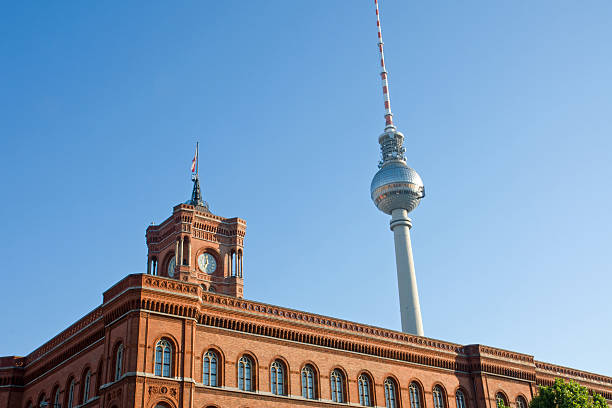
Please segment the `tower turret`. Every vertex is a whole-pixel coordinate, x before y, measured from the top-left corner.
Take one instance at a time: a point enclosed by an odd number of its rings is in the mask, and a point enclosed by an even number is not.
[[[424,335],[413,259],[410,238],[410,230],[412,223],[407,214],[417,207],[420,201],[424,196],[424,185],[418,173],[407,165],[403,144],[404,135],[395,128],[391,110],[388,79],[385,63],[379,12],[378,0],[375,0],[378,34],[378,46],[380,55],[382,87],[385,107],[385,129],[378,139],[381,151],[381,159],[378,166],[379,170],[373,178],[370,189],[371,197],[377,208],[383,212],[392,216],[390,227],[394,234],[395,250],[401,313],[402,331],[418,335]]]
[[[212,214],[202,196],[197,169],[197,152],[192,169],[193,188],[191,199],[174,207],[172,215],[160,224],[148,226],[146,233],[146,239],[148,250],[147,273],[174,279],[200,284],[204,290],[243,298],[243,257],[246,222],[239,218],[225,218]]]

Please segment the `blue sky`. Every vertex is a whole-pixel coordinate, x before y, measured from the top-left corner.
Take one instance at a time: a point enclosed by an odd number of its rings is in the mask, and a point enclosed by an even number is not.
[[[163,221],[190,193],[189,168],[195,142],[200,141],[202,189],[215,214],[246,219],[245,290],[246,298],[394,329],[400,328],[392,235],[388,217],[375,209],[368,195],[378,159],[377,139],[384,125],[377,61],[375,16],[372,1],[158,2],[72,2],[7,3],[2,14],[0,49],[0,167],[3,177],[1,257],[4,261],[0,355],[25,355],[102,302],[101,293],[129,273],[146,271],[145,227]],[[533,2],[463,1],[416,2],[385,0],[380,5],[395,122],[406,137],[408,163],[422,175],[428,194],[413,215],[412,239],[426,336],[464,344],[479,343],[534,355],[536,359],[612,376],[612,307],[610,302],[612,229],[610,214],[612,166],[612,58],[610,52],[612,2],[544,1]]]

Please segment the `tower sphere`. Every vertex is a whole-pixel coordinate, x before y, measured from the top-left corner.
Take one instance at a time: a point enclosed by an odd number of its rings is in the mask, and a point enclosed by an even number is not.
[[[416,208],[421,200],[424,196],[424,185],[418,173],[407,165],[403,160],[391,160],[384,163],[382,167],[375,175],[371,183],[371,197],[374,203],[380,211],[389,214],[395,209],[404,209],[409,212]]]

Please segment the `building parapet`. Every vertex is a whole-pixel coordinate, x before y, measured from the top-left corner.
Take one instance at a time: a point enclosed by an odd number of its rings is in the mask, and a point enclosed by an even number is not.
[[[555,377],[562,377],[582,381],[587,381],[593,383],[598,383],[603,386],[610,387],[612,384],[612,377],[605,376],[575,369],[539,361],[535,361],[536,371],[537,372],[544,375],[549,375]]]
[[[14,385],[26,383],[70,355],[104,337],[103,327],[96,329],[60,356],[56,356],[44,367],[34,366],[36,373],[29,371],[24,379],[24,369],[60,346],[100,318],[118,318],[128,311],[140,309],[164,312],[194,319],[200,324],[332,348],[472,374],[485,373],[507,377],[542,385],[548,385],[557,377],[579,381],[595,392],[601,393],[607,399],[612,400],[612,378],[605,376],[534,360],[533,356],[478,344],[462,345],[296,310],[205,291],[200,285],[167,278],[144,274],[131,274],[104,292],[104,303],[25,357],[9,356],[0,358],[0,369],[5,371],[0,380]],[[169,303],[156,310],[160,302],[154,299],[156,293],[192,298],[191,306],[176,306]],[[113,308],[109,308],[109,302],[115,299],[124,299],[123,293],[136,290],[137,295]],[[258,321],[244,319],[244,316],[259,317]],[[277,326],[286,321],[288,326]],[[165,305],[167,300],[159,300]]]
[[[101,317],[103,312],[101,306],[99,306],[74,323],[47,342],[26,356],[26,364],[29,364],[52,350],[75,334]]]
[[[272,317],[299,323],[332,329],[352,334],[363,335],[380,338],[382,340],[392,340],[435,349],[446,352],[450,352],[458,354],[464,354],[464,347],[461,345],[418,336],[353,322],[276,306],[258,302],[235,298],[214,293],[202,292],[202,303],[219,305],[241,311],[246,311],[268,317]]]

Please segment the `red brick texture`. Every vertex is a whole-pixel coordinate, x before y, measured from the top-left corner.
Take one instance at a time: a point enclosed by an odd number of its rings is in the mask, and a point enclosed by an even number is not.
[[[411,408],[409,386],[416,383],[420,397],[419,408],[442,408],[434,403],[434,389],[442,389],[443,408],[458,408],[455,397],[459,389],[465,395],[466,408],[496,408],[495,395],[502,392],[512,408],[517,407],[517,398],[532,399],[539,385],[549,385],[558,377],[575,380],[612,401],[612,378],[536,361],[531,356],[480,345],[460,345],[242,299],[243,295],[242,259],[246,222],[238,218],[223,218],[187,204],[174,206],[173,215],[161,224],[147,227],[148,273],[129,275],[103,293],[103,304],[25,357],[0,357],[0,408],[19,408],[53,406],[57,390],[61,408],[149,408],[322,407],[359,405],[358,377],[365,374],[371,384],[372,406],[385,407],[384,381],[390,378],[397,386],[397,407]],[[217,386],[203,385],[203,359],[209,349],[218,354]],[[253,363],[252,377],[253,391],[239,390],[239,359],[247,355]],[[303,399],[301,372],[307,364],[314,368],[316,400]],[[284,368],[285,395],[273,395],[271,387],[271,364],[279,360]],[[156,375],[156,347],[161,341],[170,345],[166,376]],[[343,375],[344,403],[332,402],[331,375],[335,369]],[[217,266],[213,273],[201,270],[197,263],[198,256],[204,253],[214,256]],[[173,257],[179,261],[174,269],[167,267]],[[89,376],[89,395],[85,395],[85,383]]]
[[[174,408],[301,406],[319,407],[348,405],[331,402],[330,373],[337,368],[345,375],[345,398],[349,405],[359,405],[357,378],[364,373],[372,380],[373,406],[385,407],[383,382],[390,377],[399,385],[398,407],[410,408],[409,385],[414,381],[421,389],[421,408],[435,408],[432,391],[437,386],[442,388],[445,408],[456,408],[456,390],[464,392],[467,407],[495,408],[495,395],[501,391],[513,408],[519,395],[529,402],[536,393],[538,385],[549,385],[555,377],[571,378],[612,400],[612,378],[535,361],[532,356],[479,345],[460,345],[260,303],[206,291],[200,284],[144,274],[128,276],[105,292],[102,305],[26,357],[4,357],[0,359],[0,407],[26,408],[30,402],[34,406],[43,399],[52,405],[55,390],[59,388],[61,407],[67,408],[70,381],[75,380],[74,407],[134,408],[153,408],[159,406]],[[162,338],[172,344],[170,379],[155,375],[155,346]],[[203,355],[212,348],[219,357],[219,387],[203,386]],[[245,355],[249,355],[254,364],[253,392],[238,390],[238,360]],[[286,395],[280,396],[271,394],[270,367],[275,360],[281,360],[286,370]],[[316,370],[317,400],[302,399],[301,369],[308,363]],[[83,403],[84,376],[88,369],[92,372],[89,401]],[[124,347],[121,371],[116,379],[116,357],[119,343]]]

